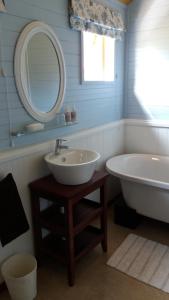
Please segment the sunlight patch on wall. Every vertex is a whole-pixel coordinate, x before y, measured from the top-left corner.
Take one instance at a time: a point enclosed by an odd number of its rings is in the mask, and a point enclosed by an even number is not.
[[[166,25],[168,24],[169,6],[164,5],[159,7],[159,0],[151,0],[151,1],[142,5],[141,4],[135,17],[135,28],[136,32],[130,36],[134,50],[133,54],[132,65],[134,80],[134,95],[139,104],[142,109],[150,119],[158,116],[158,109],[162,111],[164,116],[169,109],[169,38],[168,40],[169,31]]]
[[[162,55],[159,51],[151,47],[147,47],[142,50],[140,55],[138,64],[136,65],[135,78],[136,78],[135,85],[135,93],[140,102],[144,105],[169,105],[169,58]]]

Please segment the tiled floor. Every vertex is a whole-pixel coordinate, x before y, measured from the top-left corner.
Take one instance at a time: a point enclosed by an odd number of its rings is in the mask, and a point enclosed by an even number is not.
[[[77,264],[76,271],[76,282],[75,286],[71,288],[67,285],[66,270],[62,265],[58,265],[58,263],[49,262],[38,270],[38,293],[37,300],[114,300],[169,300],[169,295],[156,289],[142,283],[115,270],[107,266],[106,262],[113,252],[130,232],[155,240],[165,244],[169,245],[169,225],[164,224],[151,220],[145,219],[141,225],[137,229],[132,231],[126,228],[113,224],[112,211],[110,209],[109,228],[109,233],[108,254],[103,254],[100,245],[88,255],[80,260]],[[7,292],[3,292],[0,296],[0,300],[9,300],[10,298]]]

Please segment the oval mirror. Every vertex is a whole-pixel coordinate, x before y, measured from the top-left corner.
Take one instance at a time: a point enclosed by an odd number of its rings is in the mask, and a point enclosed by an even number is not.
[[[19,95],[24,106],[30,115],[38,121],[45,122],[52,120],[60,109],[64,99],[65,87],[66,83],[65,66],[63,54],[60,44],[53,30],[47,25],[41,22],[35,21],[27,25],[22,32],[18,40],[16,47],[14,65],[15,79]]]

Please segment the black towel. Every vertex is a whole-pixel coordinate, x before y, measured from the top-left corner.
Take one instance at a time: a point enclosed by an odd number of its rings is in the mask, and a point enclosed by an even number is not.
[[[1,182],[0,180],[0,239],[3,247],[4,246],[19,236],[24,233],[29,229],[29,225],[25,214],[19,194],[14,180],[12,174],[8,174]]]

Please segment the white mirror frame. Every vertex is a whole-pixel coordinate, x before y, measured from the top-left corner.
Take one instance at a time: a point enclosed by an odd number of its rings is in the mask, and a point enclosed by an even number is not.
[[[42,22],[37,21],[33,21],[26,26],[21,33],[17,42],[14,59],[14,72],[16,84],[20,98],[25,108],[30,115],[35,119],[41,122],[47,122],[51,120],[55,117],[56,113],[58,113],[63,103],[64,99],[65,90],[66,84],[66,74],[64,57],[60,43],[57,38],[55,33],[51,27],[46,24]],[[55,104],[52,109],[48,112],[42,112],[32,105],[31,100],[27,94],[25,86],[26,84],[26,80],[24,76],[24,68],[25,52],[27,48],[29,42],[33,36],[38,33],[43,33],[47,35],[51,41],[54,47],[57,54],[59,64],[60,74],[60,83],[59,92]]]

